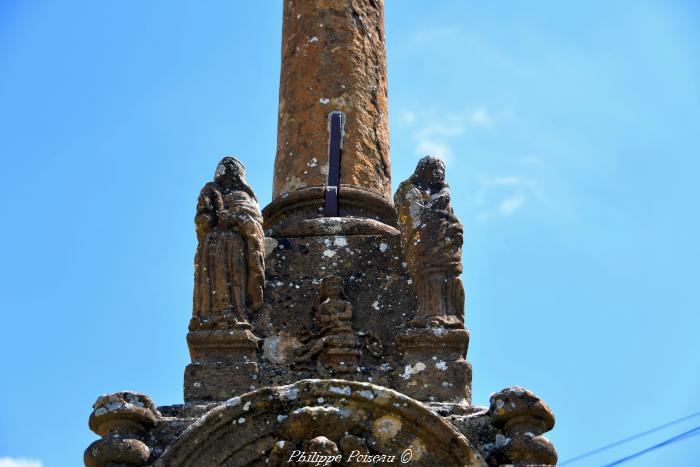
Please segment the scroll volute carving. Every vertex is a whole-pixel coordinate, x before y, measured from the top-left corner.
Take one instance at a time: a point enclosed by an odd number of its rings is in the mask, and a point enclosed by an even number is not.
[[[418,299],[418,308],[414,323],[423,325],[432,323],[454,327],[462,327],[464,318],[464,291],[459,275],[462,271],[461,254],[463,239],[463,227],[456,217],[452,206],[450,189],[445,180],[445,165],[440,159],[428,156],[420,160],[413,175],[400,184],[394,198],[395,206],[398,215],[402,246]]]
[[[261,308],[263,301],[264,273],[264,234],[262,226],[262,217],[255,194],[245,178],[245,169],[242,163],[233,157],[226,157],[218,164],[213,182],[206,183],[199,196],[195,220],[198,242],[195,264],[195,279],[193,317],[190,329],[227,328],[233,325],[248,326],[248,310],[253,312]]]

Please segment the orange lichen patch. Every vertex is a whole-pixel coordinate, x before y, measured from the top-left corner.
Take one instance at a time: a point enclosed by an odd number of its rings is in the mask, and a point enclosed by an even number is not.
[[[383,441],[388,441],[394,438],[398,434],[401,429],[402,424],[400,419],[396,416],[391,414],[387,414],[376,420],[373,427],[373,433],[375,436]]]
[[[375,192],[390,200],[391,196],[385,39],[382,2],[364,0],[349,2],[343,0],[309,1],[293,0],[285,3],[283,22],[282,57],[278,122],[278,140],[272,198],[308,186],[326,184],[328,160],[328,116],[331,111],[341,111],[348,117],[345,128],[340,183],[358,186]],[[309,167],[309,161],[314,160],[318,163],[315,167]]]

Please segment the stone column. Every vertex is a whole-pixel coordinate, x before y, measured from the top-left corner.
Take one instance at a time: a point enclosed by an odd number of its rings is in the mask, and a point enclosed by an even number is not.
[[[285,0],[284,5],[277,150],[274,170],[273,201],[264,211],[266,230],[293,217],[295,221],[323,217],[324,187],[328,184],[329,162],[329,115],[333,110],[344,113],[339,195],[339,215],[374,219],[389,225],[394,225],[391,196],[387,96],[386,57],[382,0]]]

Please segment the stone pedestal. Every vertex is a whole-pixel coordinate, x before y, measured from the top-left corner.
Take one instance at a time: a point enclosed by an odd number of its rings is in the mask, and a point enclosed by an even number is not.
[[[184,385],[185,401],[200,401],[223,400],[248,391],[255,389],[258,383],[258,373],[257,354],[259,339],[248,329],[235,329],[227,330],[217,329],[188,332],[187,339],[192,360],[185,370]]]
[[[397,335],[397,343],[402,350],[401,364],[399,368],[398,390],[418,400],[425,401],[439,401],[471,404],[471,366],[465,359],[469,341],[469,332],[464,329],[449,329],[442,327],[429,327],[425,328],[407,328]]]

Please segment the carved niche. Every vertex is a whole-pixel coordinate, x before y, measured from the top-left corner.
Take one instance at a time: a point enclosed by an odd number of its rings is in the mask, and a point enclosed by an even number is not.
[[[315,361],[322,365],[333,369],[336,373],[355,372],[361,355],[357,334],[353,328],[352,323],[353,312],[351,304],[345,295],[342,278],[338,276],[327,276],[322,279],[318,303],[315,308],[314,330],[301,341],[305,344],[297,350],[296,366],[301,365]]]

